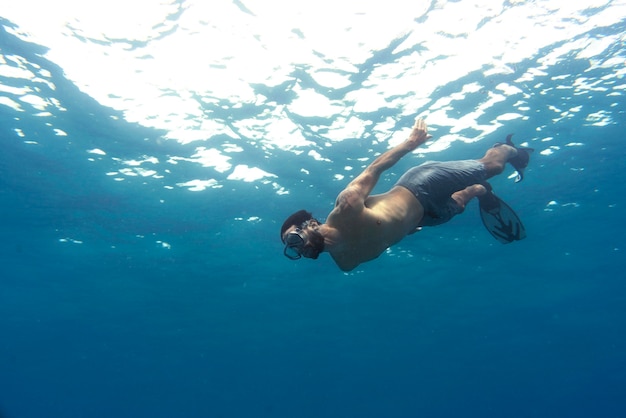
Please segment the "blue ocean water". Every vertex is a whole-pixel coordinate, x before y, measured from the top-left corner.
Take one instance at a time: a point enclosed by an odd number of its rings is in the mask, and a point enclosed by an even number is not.
[[[124,168],[123,162],[87,153],[97,148],[126,161],[155,155],[160,161],[193,153],[195,146],[162,140],[163,132],[126,122],[123,114],[97,103],[68,80],[60,66],[43,57],[45,48],[23,40],[0,28],[0,51],[49,72],[55,93],[40,83],[0,76],[3,85],[56,96],[66,110],[53,112],[54,126],[67,135],[56,135],[47,118],[1,105],[0,202],[0,417],[455,417],[459,416],[526,417],[626,417],[626,326],[625,239],[621,209],[626,204],[622,177],[626,164],[623,140],[625,99],[598,88],[579,94],[560,88],[564,75],[582,75],[595,87],[617,86],[615,79],[602,84],[611,70],[574,56],[551,65],[528,87],[527,120],[513,120],[486,141],[456,144],[427,158],[446,160],[480,157],[486,148],[509,133],[539,150],[558,149],[558,153],[536,152],[522,184],[502,176],[493,181],[494,188],[523,217],[529,237],[518,243],[502,246],[483,229],[475,204],[448,224],[422,231],[351,274],[341,273],[328,257],[292,262],[283,257],[278,232],[284,217],[304,206],[323,218],[345,181],[334,181],[332,175],[354,158],[367,158],[387,148],[381,143],[364,147],[355,139],[327,146],[325,164],[276,148],[269,158],[250,142],[238,162],[259,163],[289,187],[290,194],[279,195],[270,183],[228,182],[222,187],[197,193],[167,185],[205,178],[208,168],[181,161],[167,178],[132,176],[116,182],[106,173]],[[489,77],[473,71],[437,90],[430,105],[475,81],[489,86],[516,79],[519,75]],[[382,179],[377,191],[390,186],[404,170],[424,160],[422,156],[407,156]],[[479,93],[454,107],[459,117],[482,100]],[[509,99],[489,109],[486,120],[507,112],[513,103]],[[557,120],[550,106],[587,109]],[[599,37],[625,31],[622,24],[596,30]],[[608,50],[612,57],[626,58],[623,42]],[[608,123],[589,123],[592,112],[607,116]],[[411,118],[397,116],[397,126],[411,126]],[[530,60],[517,64],[520,74],[536,62]],[[288,86],[272,93],[288,101]],[[386,119],[388,108],[368,117]]]

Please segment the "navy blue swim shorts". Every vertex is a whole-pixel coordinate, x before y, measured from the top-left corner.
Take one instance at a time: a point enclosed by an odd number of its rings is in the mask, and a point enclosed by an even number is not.
[[[460,160],[462,161],[439,162],[427,162],[411,169],[401,176],[396,185],[404,187],[414,194],[424,208],[424,217],[420,226],[433,226],[447,222],[454,216],[464,211],[451,196],[455,192],[462,190],[471,185],[481,183],[486,180],[486,171],[483,164],[475,160]]]

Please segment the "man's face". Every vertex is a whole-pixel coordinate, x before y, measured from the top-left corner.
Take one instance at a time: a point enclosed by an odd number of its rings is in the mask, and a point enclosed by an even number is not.
[[[288,229],[283,236],[283,243],[285,244],[284,255],[290,259],[296,260],[302,257],[314,259],[318,259],[319,253],[323,250],[323,246],[316,245],[312,242],[311,238],[313,234],[320,234],[316,231],[320,224],[315,220],[310,220],[305,222],[299,227],[293,226]]]

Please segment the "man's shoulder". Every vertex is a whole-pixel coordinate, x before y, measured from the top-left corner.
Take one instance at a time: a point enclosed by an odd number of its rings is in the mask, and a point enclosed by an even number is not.
[[[342,197],[341,194],[338,198],[334,208],[327,217],[327,223],[337,226],[343,225],[347,223],[355,221],[360,213],[365,209],[363,204],[353,200],[349,197]]]
[[[337,197],[335,204],[335,208],[333,211],[345,212],[362,211],[364,206],[364,198],[357,187],[346,187]]]

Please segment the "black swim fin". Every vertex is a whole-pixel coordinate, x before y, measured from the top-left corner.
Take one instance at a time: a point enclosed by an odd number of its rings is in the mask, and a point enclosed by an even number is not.
[[[518,151],[517,155],[509,160],[508,161],[515,169],[517,172],[517,176],[515,182],[519,182],[523,180],[524,176],[524,170],[528,165],[530,158],[530,154],[535,150],[532,148],[522,147],[518,147],[513,144],[512,139],[513,134],[509,134],[506,138],[505,144],[510,146],[514,148]],[[496,147],[504,144],[499,142],[493,146]]]
[[[481,218],[486,228],[491,234],[495,238],[503,244],[507,244],[515,241],[524,239],[526,236],[526,231],[520,219],[514,211],[503,201],[494,194],[490,185],[486,181],[483,185],[488,189],[487,193],[478,197]]]

